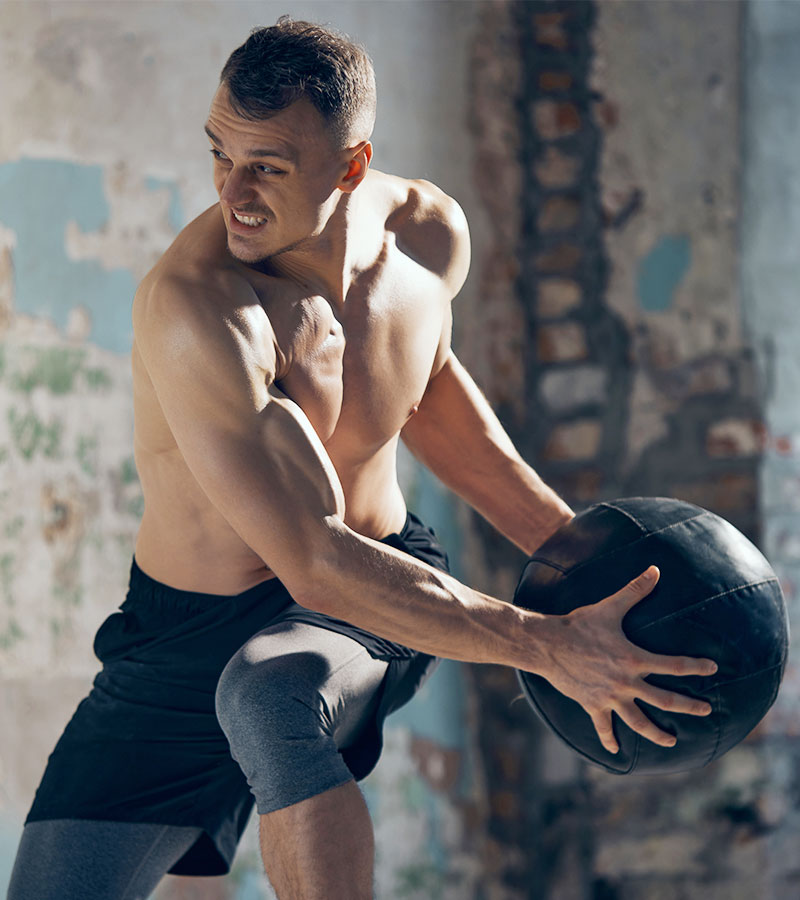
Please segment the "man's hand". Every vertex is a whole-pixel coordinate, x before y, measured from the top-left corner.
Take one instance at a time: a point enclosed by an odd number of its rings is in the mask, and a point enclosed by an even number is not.
[[[643,678],[650,673],[707,676],[718,670],[716,664],[709,659],[654,654],[635,645],[626,638],[621,623],[628,610],[650,593],[661,575],[656,566],[651,567],[614,594],[594,604],[577,608],[566,616],[552,617],[554,625],[547,671],[538,670],[557,690],[578,702],[590,716],[603,747],[612,754],[619,750],[612,728],[612,712],[616,712],[631,729],[657,744],[665,747],[674,746],[676,739],[656,726],[634,702],[634,697],[660,709],[693,715],[707,715],[713,710],[709,704],[650,685]]]

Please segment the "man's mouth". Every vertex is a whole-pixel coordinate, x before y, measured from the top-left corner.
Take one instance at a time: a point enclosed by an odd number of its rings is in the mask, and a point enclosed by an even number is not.
[[[251,227],[256,227],[263,224],[267,221],[265,218],[247,215],[242,215],[233,210],[231,211],[232,215],[238,222]]]

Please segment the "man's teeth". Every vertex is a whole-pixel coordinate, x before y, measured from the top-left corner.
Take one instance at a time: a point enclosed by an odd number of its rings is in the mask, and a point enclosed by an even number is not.
[[[244,216],[237,214],[234,210],[233,214],[237,221],[238,221],[249,226],[256,226],[264,223],[267,219],[263,218]]]

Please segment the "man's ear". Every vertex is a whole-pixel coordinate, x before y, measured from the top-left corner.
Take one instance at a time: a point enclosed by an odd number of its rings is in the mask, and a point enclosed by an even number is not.
[[[348,151],[349,158],[347,170],[337,187],[344,192],[352,192],[361,182],[366,175],[371,161],[373,149],[370,141],[365,141]]]

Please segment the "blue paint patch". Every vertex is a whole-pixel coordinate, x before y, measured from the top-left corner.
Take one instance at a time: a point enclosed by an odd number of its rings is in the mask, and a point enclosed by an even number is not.
[[[183,212],[179,188],[175,180],[163,179],[151,176],[145,179],[145,185],[148,190],[155,191],[166,188],[170,191],[170,203],[168,211],[168,219],[171,226],[176,233],[180,231],[186,223]]]
[[[386,722],[392,727],[407,727],[414,735],[428,739],[447,749],[462,750],[467,740],[466,727],[465,691],[460,663],[445,658],[440,664],[433,676],[414,697],[411,702],[392,714]]]
[[[664,312],[673,304],[675,293],[691,264],[691,243],[687,235],[663,237],[649,254],[640,261],[637,276],[637,293],[640,304],[643,309],[650,312]]]
[[[412,492],[413,499],[411,503],[412,510],[421,518],[423,522],[434,530],[439,540],[447,552],[451,571],[454,577],[462,581],[465,576],[457,550],[460,545],[460,534],[454,511],[452,495],[428,469],[418,465]]]
[[[136,286],[132,273],[126,269],[105,270],[98,261],[72,260],[66,255],[65,234],[67,224],[73,220],[83,232],[96,231],[108,222],[109,210],[103,187],[103,169],[99,166],[86,166],[64,161],[24,159],[0,165],[0,222],[15,232],[17,241],[13,253],[16,310],[30,316],[49,316],[61,330],[65,329],[70,311],[80,303],[90,312],[92,326],[88,340],[115,353],[129,353],[132,343],[131,306]]]

